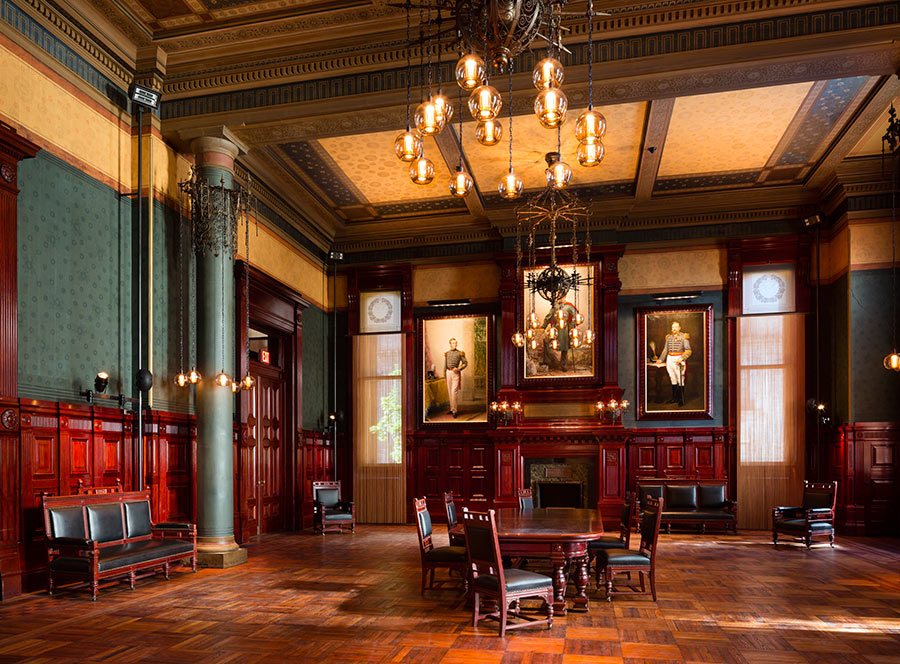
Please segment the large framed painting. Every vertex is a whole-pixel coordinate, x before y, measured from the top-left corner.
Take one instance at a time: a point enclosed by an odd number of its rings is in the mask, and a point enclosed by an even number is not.
[[[418,378],[421,419],[420,423],[428,425],[470,425],[488,422],[488,404],[491,391],[491,364],[493,337],[493,316],[488,314],[447,316],[428,314],[420,317],[418,323],[418,337],[420,348],[419,374]]]
[[[529,278],[537,276],[545,267],[523,270],[521,290],[523,294],[522,311],[524,327],[528,335],[523,352],[522,377],[526,383],[593,380],[597,374],[595,344],[597,332],[594,317],[594,290],[595,265],[577,265],[579,288],[570,290],[553,303],[528,288]],[[560,267],[568,272],[573,270],[572,265]],[[577,334],[577,341],[572,338],[573,329]]]
[[[649,420],[696,419],[712,419],[713,358],[712,328],[713,309],[711,305],[636,308],[637,348],[636,368],[638,409],[636,418]]]

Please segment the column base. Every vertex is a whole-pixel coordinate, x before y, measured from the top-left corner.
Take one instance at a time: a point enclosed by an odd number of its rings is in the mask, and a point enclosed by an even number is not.
[[[198,566],[223,569],[228,568],[246,563],[248,559],[247,549],[239,547],[232,537],[219,538],[215,537],[198,537],[197,554]]]

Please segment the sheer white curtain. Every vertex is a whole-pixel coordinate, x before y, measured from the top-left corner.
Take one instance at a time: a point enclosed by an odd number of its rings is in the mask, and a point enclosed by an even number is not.
[[[354,497],[357,519],[365,523],[405,523],[405,511],[404,433],[403,428],[404,334],[378,334],[354,336],[353,370],[354,374]]]
[[[771,528],[771,508],[777,505],[796,505],[802,496],[802,483],[804,476],[804,427],[805,423],[803,321],[802,315],[745,316],[738,321],[738,419],[739,425],[738,512],[741,528],[766,529]]]

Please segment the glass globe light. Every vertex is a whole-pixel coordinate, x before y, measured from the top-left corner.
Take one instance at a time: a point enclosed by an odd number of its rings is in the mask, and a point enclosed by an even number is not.
[[[489,85],[481,85],[472,91],[468,101],[468,107],[473,118],[481,122],[495,119],[501,110],[502,104],[502,99],[498,91],[493,87]]]
[[[571,340],[580,339],[581,335],[579,331],[574,327],[572,327],[569,331],[569,335]]]
[[[536,329],[540,326],[536,312],[533,309],[529,315],[529,324],[532,329]]]
[[[551,340],[553,339],[557,339],[558,335],[558,329],[555,327],[550,327],[549,332],[548,330],[548,335]]]
[[[433,181],[435,172],[434,165],[430,160],[423,156],[419,158],[410,166],[409,175],[414,184],[425,185],[429,184]]]
[[[584,323],[584,317],[580,312],[575,314],[575,323],[576,325],[580,325]]]
[[[551,163],[545,171],[546,178],[550,187],[557,190],[561,190],[566,188],[571,180],[572,176],[572,170],[566,163],[557,159]]]
[[[583,167],[593,167],[600,164],[605,154],[605,148],[602,142],[598,140],[590,143],[579,143],[576,153],[576,157],[579,164]]]
[[[532,340],[535,336],[535,331],[534,329],[529,327],[526,331],[525,335],[528,340]]]
[[[585,110],[579,117],[576,122],[575,129],[575,135],[577,140],[581,143],[588,143],[602,139],[606,132],[606,118],[600,113],[593,110]]]
[[[583,338],[586,345],[591,345],[595,339],[595,335],[593,331],[589,329],[584,332]]]
[[[564,310],[560,309],[557,313],[557,324],[560,329],[564,329],[567,325],[567,316]]]
[[[524,187],[523,181],[515,173],[511,168],[508,173],[501,180],[499,184],[498,189],[500,196],[506,199],[511,200],[517,199],[523,193]]]
[[[892,351],[892,352],[885,356],[883,364],[886,370],[900,371],[900,354],[898,354],[896,350]]]
[[[187,386],[190,382],[189,376],[182,371],[177,374],[174,380],[175,384],[179,387],[183,387]]]
[[[541,91],[536,98],[534,104],[534,111],[543,127],[547,128],[555,128],[564,122],[568,104],[566,95],[559,88],[548,88]]]
[[[531,350],[536,350],[538,346],[537,340],[536,338],[532,338],[530,342],[530,346]]]
[[[576,336],[572,338],[570,343],[573,348],[579,348],[582,344],[581,338],[578,336]]]
[[[522,333],[517,331],[513,334],[511,339],[514,346],[521,348],[525,346],[525,337]]]
[[[479,122],[476,128],[475,135],[477,142],[486,146],[493,146],[500,142],[502,135],[502,128],[500,123],[496,119],[491,119],[483,122]]]
[[[414,120],[417,129],[421,135],[435,135],[440,133],[444,126],[444,116],[439,113],[435,104],[430,100],[426,100],[419,105],[415,111]]]
[[[397,136],[394,143],[395,152],[398,158],[404,162],[412,162],[422,156],[423,150],[423,143],[421,139],[417,134],[410,131],[405,131]]]
[[[533,71],[533,82],[536,89],[541,90],[551,88],[559,88],[563,82],[564,76],[563,66],[557,58],[547,57],[537,63]]]
[[[198,370],[192,367],[188,375],[189,382],[196,385],[198,383],[202,380],[202,376]]]
[[[222,370],[215,376],[214,380],[215,384],[221,387],[228,387],[232,384],[232,379]]]
[[[559,344],[558,339],[553,339],[550,341],[550,345],[553,350],[558,350],[559,348]]]
[[[242,383],[240,381],[232,380],[231,385],[231,389],[233,394],[235,394],[241,391],[242,387]]]
[[[479,56],[472,54],[466,54],[458,62],[455,68],[455,75],[458,85],[465,90],[473,90],[483,82],[485,78],[485,63]]]
[[[255,385],[255,380],[249,373],[241,380],[242,389],[246,391],[252,390]]]
[[[449,189],[452,196],[459,198],[465,197],[473,188],[473,180],[463,167],[458,166],[450,182]]]
[[[431,97],[430,101],[434,106],[437,112],[439,119],[442,128],[451,121],[454,113],[454,109],[449,99],[446,95],[439,91],[439,92]]]

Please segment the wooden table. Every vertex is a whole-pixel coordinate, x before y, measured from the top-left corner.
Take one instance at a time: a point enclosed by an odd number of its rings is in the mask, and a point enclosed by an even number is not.
[[[558,615],[566,615],[565,595],[567,582],[565,572],[567,561],[573,567],[577,594],[573,601],[573,609],[588,611],[589,601],[586,592],[589,579],[588,566],[588,542],[603,534],[602,516],[598,510],[569,508],[531,509],[503,508],[496,511],[496,519],[501,552],[511,557],[549,558],[553,567],[554,600],[554,612]]]

